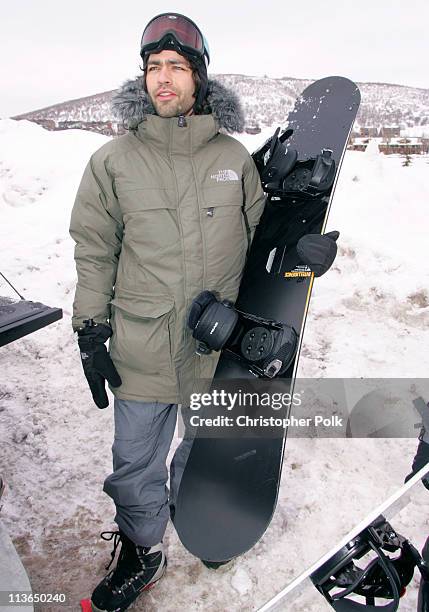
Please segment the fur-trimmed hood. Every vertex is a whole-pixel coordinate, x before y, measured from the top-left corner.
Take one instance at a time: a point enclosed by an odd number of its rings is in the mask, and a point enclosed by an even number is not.
[[[206,99],[202,114],[212,114],[217,121],[220,128],[230,133],[235,132],[244,132],[244,115],[240,100],[235,92],[229,89],[214,79],[209,79]],[[134,79],[127,80],[119,89],[112,99],[112,110],[114,115],[123,122],[126,127],[130,129],[135,128],[144,118],[146,114],[155,115],[155,110],[147,94],[144,90],[142,75]]]

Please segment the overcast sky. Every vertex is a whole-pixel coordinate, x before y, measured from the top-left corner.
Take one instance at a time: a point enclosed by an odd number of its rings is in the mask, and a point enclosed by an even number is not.
[[[184,13],[197,22],[209,41],[212,59],[208,72],[313,78],[337,74],[359,81],[386,82],[429,88],[428,56],[429,0],[261,0],[233,1],[175,0],[152,2],[141,0],[42,0],[5,0],[0,11],[1,24],[0,49],[0,118],[32,110],[56,103],[116,88],[126,79],[138,74],[140,37],[147,21],[157,13],[171,11]]]

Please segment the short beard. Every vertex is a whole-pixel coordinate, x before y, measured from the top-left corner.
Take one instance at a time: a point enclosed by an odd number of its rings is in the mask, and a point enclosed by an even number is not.
[[[177,117],[181,115],[185,115],[192,109],[193,105],[188,109],[184,109],[181,104],[176,102],[170,106],[168,105],[164,105],[158,104],[149,96],[157,115],[164,118],[168,118]]]
[[[158,116],[166,118],[170,118],[184,114],[182,111],[180,104],[175,104],[170,106],[170,109],[167,104],[163,106],[152,103]]]

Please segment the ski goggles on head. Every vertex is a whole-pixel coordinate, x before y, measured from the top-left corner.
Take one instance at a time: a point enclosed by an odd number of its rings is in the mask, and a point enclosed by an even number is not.
[[[183,15],[175,13],[164,13],[155,17],[149,22],[144,31],[142,37],[140,54],[142,58],[149,52],[162,48],[162,43],[171,35],[177,44],[178,48],[184,52],[194,56],[203,58],[205,56],[208,64],[210,59],[207,41],[199,29],[193,21]]]

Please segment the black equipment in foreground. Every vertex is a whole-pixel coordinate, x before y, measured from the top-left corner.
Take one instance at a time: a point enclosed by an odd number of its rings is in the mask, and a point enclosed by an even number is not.
[[[312,582],[333,608],[341,612],[354,612],[360,610],[368,610],[383,609],[387,612],[393,612],[397,610],[400,598],[413,577],[415,567],[421,567],[422,559],[416,548],[405,538],[396,532],[383,516],[381,515],[311,575]],[[387,605],[376,606],[375,598],[391,600]],[[373,553],[371,559],[358,565],[358,561],[369,553]],[[360,595],[365,599],[365,603],[349,599],[354,595]]]
[[[317,598],[323,596],[336,612],[375,612],[379,610],[391,612],[401,609],[400,600],[407,595],[406,590],[418,568],[420,575],[420,585],[417,608],[417,612],[429,612],[429,537],[421,556],[415,546],[392,527],[393,519],[412,502],[416,507],[421,502],[422,480],[428,477],[429,463],[415,474],[394,493],[366,516],[325,554],[287,585],[269,601],[260,608],[259,612],[279,612],[283,610],[302,609],[303,600],[308,601],[310,594],[314,592],[314,602],[317,607]],[[423,513],[421,525],[424,530],[425,520]]]
[[[0,296],[0,346],[3,346],[44,327],[62,318],[63,314],[61,308],[52,308],[41,303],[25,300],[15,300],[11,298]]]

